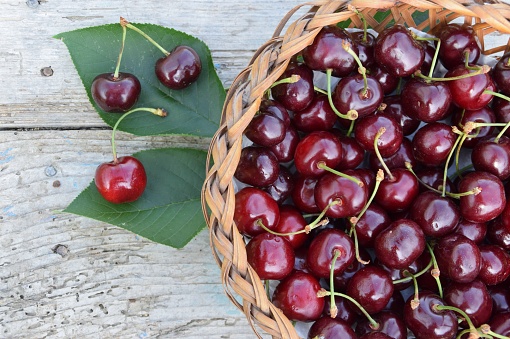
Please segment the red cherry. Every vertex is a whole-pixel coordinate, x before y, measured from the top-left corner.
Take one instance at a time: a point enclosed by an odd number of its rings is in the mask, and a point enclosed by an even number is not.
[[[106,112],[111,112],[120,113],[127,112],[137,101],[141,91],[141,85],[137,77],[129,73],[119,73],[117,78],[113,73],[104,73],[95,77],[92,83],[91,90],[91,94],[95,103],[99,106]]]
[[[157,60],[155,67],[155,73],[161,83],[171,89],[178,90],[187,87],[197,80],[201,72],[202,68],[200,57],[192,47],[180,45],[176,47],[166,56]]]

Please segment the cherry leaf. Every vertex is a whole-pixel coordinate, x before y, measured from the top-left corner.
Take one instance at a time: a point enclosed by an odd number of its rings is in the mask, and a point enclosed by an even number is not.
[[[101,196],[93,182],[83,191],[76,198],[64,211],[94,219],[118,226],[156,242],[176,248],[181,248],[205,227],[205,222],[202,212],[200,197],[201,187],[205,179],[205,165],[207,153],[201,150],[174,148],[163,148],[137,152],[134,156],[141,161],[145,168],[148,180],[146,189],[140,198],[134,202],[122,204],[114,204],[107,201]]]
[[[135,114],[127,117],[118,129],[137,135],[161,135],[172,134],[211,137],[217,130],[225,97],[225,90],[215,71],[210,51],[202,41],[185,33],[153,24],[134,24],[169,52],[178,45],[186,45],[192,47],[198,54],[202,62],[202,71],[196,82],[181,90],[171,90],[161,84],[155,74],[155,62],[165,55],[147,40],[135,31],[128,29],[125,44],[120,71],[134,74],[140,81],[143,90],[135,107],[149,107],[166,109],[169,114],[163,121],[154,116],[140,115]],[[122,29],[119,23],[80,29],[55,35],[55,38],[61,39],[66,45],[91,102],[103,120],[112,127],[119,118],[120,114],[103,112],[92,100],[90,88],[94,78],[100,73],[113,73],[116,65],[121,44]]]

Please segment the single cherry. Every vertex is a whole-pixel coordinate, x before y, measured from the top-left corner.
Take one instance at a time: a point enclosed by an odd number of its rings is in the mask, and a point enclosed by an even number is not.
[[[383,310],[392,296],[394,289],[390,274],[383,269],[373,265],[368,265],[356,272],[348,283],[346,293],[353,298],[370,314],[374,314]],[[357,307],[353,305],[354,309],[358,312]]]
[[[462,235],[453,233],[439,239],[434,249],[434,252],[441,274],[454,281],[462,283],[467,283],[473,281],[478,275],[481,269],[481,256],[479,248],[474,242]]]
[[[267,193],[258,188],[252,187],[245,187],[236,193],[235,200],[234,214],[233,219],[240,233],[250,236],[255,236],[266,231],[260,226],[259,222],[269,229],[273,229],[279,221],[280,215],[278,205],[274,199]]]
[[[271,88],[271,93],[274,99],[283,105],[288,110],[296,112],[306,108],[312,101],[314,97],[313,72],[309,67],[304,64],[300,64],[293,62],[291,62],[278,80],[287,79],[291,78],[293,76],[298,76],[300,80],[280,83]]]
[[[257,187],[265,187],[270,185],[278,179],[279,171],[279,165],[278,160],[269,148],[258,146],[249,146],[242,149],[240,157],[234,176],[238,180],[249,185]]]
[[[295,256],[292,245],[282,237],[269,233],[263,233],[257,235],[250,240],[246,246],[247,260],[250,265],[258,275],[260,279],[267,280],[280,280],[286,277],[293,271]]]
[[[132,74],[119,72],[116,76],[115,73],[107,73],[101,74],[95,77],[92,83],[91,90],[91,94],[95,102],[100,108],[106,112],[111,112],[120,113],[128,111],[137,101],[141,91],[141,85],[137,77]]]
[[[187,87],[196,81],[201,74],[202,66],[200,58],[197,52],[192,47],[180,45],[175,47],[171,52],[167,52],[165,57],[160,58],[156,61],[155,70],[156,75],[160,82],[167,87],[174,90],[179,90]]]
[[[348,323],[341,319],[337,318],[332,318],[328,316],[323,316],[315,321],[310,328],[308,334],[307,339],[323,338],[327,338],[358,339],[358,337],[354,331]]]

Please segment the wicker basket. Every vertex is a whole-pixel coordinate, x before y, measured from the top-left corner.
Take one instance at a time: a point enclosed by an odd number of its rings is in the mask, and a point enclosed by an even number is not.
[[[429,31],[440,25],[459,18],[472,25],[481,42],[483,53],[487,55],[510,51],[510,41],[504,45],[487,48],[485,43],[488,34],[496,32],[510,34],[510,5],[497,1],[486,2],[469,0],[316,0],[295,7],[284,17],[276,29],[273,37],[258,49],[247,68],[242,71],[233,82],[227,95],[223,110],[221,126],[213,138],[209,150],[209,168],[202,192],[202,206],[210,231],[210,243],[215,258],[221,269],[221,278],[227,295],[236,306],[244,312],[258,338],[261,330],[277,338],[299,338],[292,324],[279,309],[274,306],[268,298],[263,284],[253,269],[247,263],[245,241],[233,222],[235,191],[233,176],[240,157],[244,130],[257,111],[264,93],[280,76],[286,68],[291,58],[308,46],[323,27],[351,19],[350,27],[362,27],[361,19],[351,10],[351,5],[363,13],[370,27],[379,32],[392,21],[425,31]],[[416,11],[423,12],[428,10],[428,19],[417,25],[411,15]],[[390,15],[380,22],[373,18],[378,11],[390,9]],[[288,22],[296,13],[309,7],[308,12],[293,22]],[[280,35],[285,27],[288,27],[284,35]]]

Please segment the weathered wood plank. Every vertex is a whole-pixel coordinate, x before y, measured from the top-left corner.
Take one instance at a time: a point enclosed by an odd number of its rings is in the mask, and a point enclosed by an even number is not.
[[[66,207],[91,180],[98,164],[111,158],[108,130],[81,130],[77,131],[0,131],[0,211],[0,338],[130,338],[134,337],[195,338],[248,338],[254,336],[243,314],[234,307],[227,298],[219,281],[219,270],[211,255],[207,231],[203,232],[182,250],[176,250],[144,239],[120,228],[59,211]],[[117,137],[119,154],[129,154],[143,149],[169,146],[207,148],[207,141],[202,139],[161,137],[139,138],[120,132]]]
[[[93,127],[105,126],[88,101],[82,84],[73,66],[66,47],[62,42],[52,38],[55,34],[80,28],[118,22],[120,15],[133,22],[148,22],[162,25],[184,31],[201,39],[210,47],[219,76],[227,88],[234,78],[248,63],[255,50],[270,38],[276,26],[287,11],[297,4],[296,0],[262,1],[237,1],[233,0],[215,1],[195,1],[175,0],[163,2],[154,0],[143,1],[103,0],[93,0],[82,2],[60,0],[28,1],[7,0],[0,2],[0,31],[4,32],[0,49],[0,87],[6,90],[0,91],[0,128],[53,127]],[[48,77],[41,75],[41,68],[52,66],[53,75]]]

